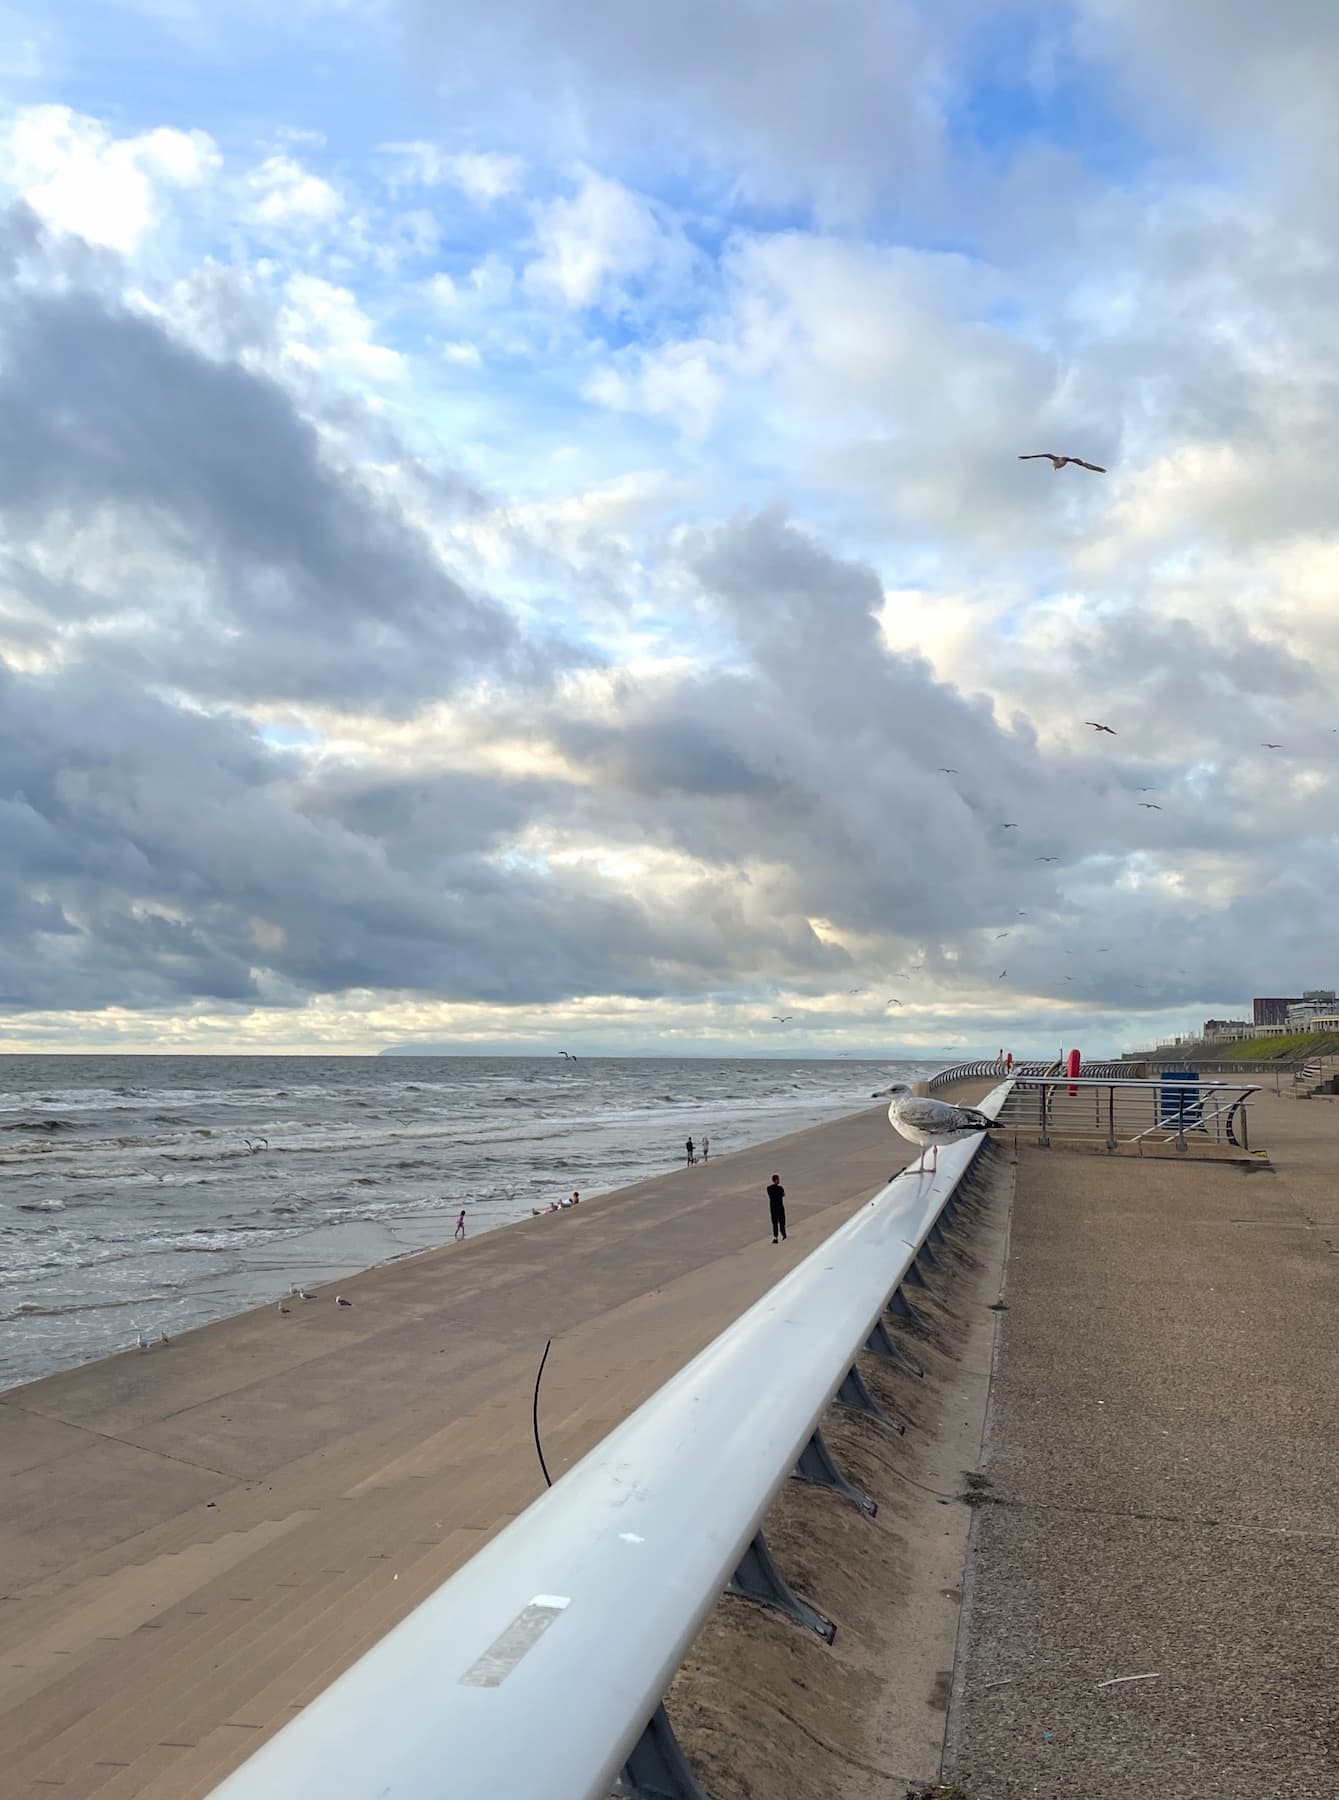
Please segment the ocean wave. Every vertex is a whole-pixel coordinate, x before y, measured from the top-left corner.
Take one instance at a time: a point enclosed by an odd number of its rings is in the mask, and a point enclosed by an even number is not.
[[[0,1130],[9,1133],[52,1133],[72,1129],[71,1121],[56,1117],[49,1117],[40,1119],[18,1121],[0,1126]]]

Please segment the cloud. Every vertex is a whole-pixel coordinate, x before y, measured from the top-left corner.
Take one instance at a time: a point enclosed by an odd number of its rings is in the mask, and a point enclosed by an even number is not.
[[[475,204],[486,208],[518,191],[526,173],[525,160],[518,156],[493,152],[448,151],[435,142],[419,140],[414,142],[388,143],[380,147],[382,152],[393,157],[397,166],[391,184],[397,188],[412,184],[429,187],[453,186]]]
[[[344,199],[336,188],[288,155],[283,153],[270,156],[246,176],[245,185],[249,198],[245,214],[253,224],[272,229],[329,225],[344,211]]]
[[[894,0],[878,6],[847,0],[816,7],[803,0],[685,0],[671,8],[628,7],[617,0],[503,0],[484,11],[458,0],[415,1],[408,9],[450,89],[462,100],[479,84],[505,75],[508,92],[522,97],[531,117],[541,95],[545,121],[566,121],[571,153],[604,156],[645,150],[649,137],[689,163],[717,162],[736,169],[750,194],[768,203],[813,194],[833,214],[855,217],[913,163],[936,157],[940,131],[936,96],[939,38],[924,25],[919,8]]]
[[[115,570],[99,569],[96,586],[78,578],[42,598],[54,621],[96,618],[100,652],[140,679],[170,680],[218,699],[325,698],[398,709],[494,670],[540,670],[541,658],[521,648],[509,617],[489,599],[465,591],[395,501],[379,494],[332,449],[277,381],[191,349],[157,322],[92,292],[69,289],[12,295],[0,315],[4,354],[0,383],[0,499],[13,546],[27,538],[37,547],[78,525],[109,518],[135,533],[138,549],[118,585]]]
[[[372,321],[356,302],[352,291],[307,273],[291,276],[284,286],[285,303],[279,314],[278,326],[285,339],[285,351],[311,368],[358,377],[371,382],[400,381],[407,375],[407,361],[402,353],[374,341]]]
[[[123,251],[133,250],[162,218],[162,189],[194,189],[214,178],[222,163],[214,140],[205,132],[159,128],[134,136],[115,138],[101,122],[60,105],[45,104],[19,109],[0,138],[0,180],[52,226],[78,235],[91,244]]]
[[[535,237],[539,253],[526,267],[524,278],[527,289],[536,296],[555,299],[572,310],[600,309],[615,314],[628,308],[630,284],[654,271],[661,279],[674,264],[682,265],[689,253],[685,244],[663,228],[649,204],[618,181],[585,170],[576,193],[534,208]]]

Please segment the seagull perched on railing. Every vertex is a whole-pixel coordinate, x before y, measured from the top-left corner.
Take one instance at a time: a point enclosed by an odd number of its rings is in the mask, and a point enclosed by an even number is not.
[[[1073,465],[1095,472],[1106,473],[1105,468],[1076,457],[1059,455],[1052,453],[1033,453],[1019,456],[1018,460],[1048,460],[1052,462],[1054,471],[1058,472],[1066,466]]]
[[[952,1143],[995,1127],[997,1123],[976,1109],[959,1106],[932,1098],[917,1096],[908,1084],[896,1083],[871,1097],[889,1099],[888,1118],[894,1129],[905,1139],[920,1146],[921,1155],[916,1173],[934,1172],[937,1167],[937,1150],[939,1143]],[[925,1150],[931,1147],[934,1159],[930,1171],[925,1170]]]

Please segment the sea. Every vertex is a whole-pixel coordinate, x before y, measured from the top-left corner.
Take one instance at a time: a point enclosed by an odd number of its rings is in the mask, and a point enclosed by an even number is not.
[[[709,1136],[713,1157],[841,1116],[868,1104],[871,1089],[893,1079],[919,1080],[938,1063],[832,1060],[618,1058],[29,1056],[0,1056],[0,1390],[135,1345],[138,1333],[169,1336],[284,1296],[291,1285],[323,1283],[451,1240],[462,1207],[468,1235],[504,1227],[579,1189],[585,1199],[667,1170],[683,1160],[685,1138]]]

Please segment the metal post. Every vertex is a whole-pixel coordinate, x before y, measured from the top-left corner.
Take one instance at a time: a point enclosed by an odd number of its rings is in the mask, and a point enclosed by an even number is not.
[[[1240,1103],[1242,1149],[1249,1155],[1248,1106],[1245,1100]]]
[[[1115,1151],[1117,1147],[1114,1118],[1116,1085],[1113,1081],[1108,1090],[1108,1132],[1107,1147],[1109,1151]]]
[[[1050,1141],[1047,1126],[1047,1091],[1044,1080],[1039,1082],[1040,1110],[1040,1130],[1039,1143],[1041,1147],[1049,1147]]]

